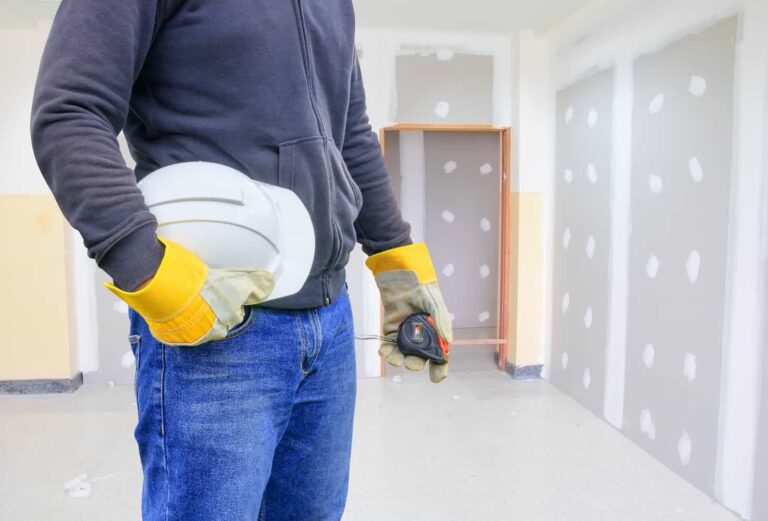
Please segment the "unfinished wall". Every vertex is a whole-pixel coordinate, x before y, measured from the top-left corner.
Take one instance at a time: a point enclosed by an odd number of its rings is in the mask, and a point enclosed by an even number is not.
[[[493,118],[493,56],[455,54],[449,50],[430,54],[401,55],[397,57],[396,70],[397,92],[397,122],[438,123],[450,122],[457,123],[490,123]]]
[[[625,431],[635,441],[710,494],[714,494],[721,378],[721,363],[726,282],[733,123],[734,44],[737,33],[737,18],[729,18],[698,34],[687,37],[655,53],[641,57],[634,64],[634,108],[632,134],[633,150],[631,197],[631,223],[625,399]]]
[[[609,307],[610,207],[612,180],[611,143],[612,127],[613,69],[608,69],[581,80],[557,94],[556,180],[555,199],[555,235],[558,239],[553,260],[553,299],[557,304],[552,323],[552,362],[550,380],[596,413],[602,414],[604,401],[606,340],[610,313]]]
[[[753,478],[766,464],[757,448],[760,371],[766,321],[765,222],[765,146],[768,45],[768,4],[760,0],[675,0],[652,3],[628,0],[617,5],[595,5],[558,26],[544,37],[552,47],[553,92],[568,90],[599,70],[614,67],[613,127],[610,145],[613,170],[610,213],[609,314],[605,358],[604,417],[666,465],[746,519],[763,508],[764,477]],[[548,306],[552,327],[551,368],[553,381],[561,361],[555,336],[563,297],[552,290]],[[563,237],[554,208],[552,230],[553,263],[556,267]],[[559,166],[550,173],[556,184],[563,174]],[[553,135],[563,115],[551,119]],[[552,286],[557,285],[557,270],[552,271]]]

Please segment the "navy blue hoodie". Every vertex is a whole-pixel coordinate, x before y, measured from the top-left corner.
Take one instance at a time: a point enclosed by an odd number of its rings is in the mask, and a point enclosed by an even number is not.
[[[155,273],[164,251],[156,236],[157,224],[135,183],[157,168],[184,161],[209,161],[231,166],[254,179],[294,190],[307,207],[314,223],[317,244],[311,276],[300,293],[271,303],[274,307],[299,308],[328,304],[338,295],[344,282],[344,267],[357,240],[368,255],[410,242],[410,231],[397,206],[376,137],[367,118],[364,89],[354,44],[354,16],[352,0],[62,0],[41,61],[34,97],[31,126],[33,148],[41,171],[68,222],[81,233],[89,255],[124,289],[132,290]],[[115,136],[123,129],[137,168],[132,172],[124,162]]]

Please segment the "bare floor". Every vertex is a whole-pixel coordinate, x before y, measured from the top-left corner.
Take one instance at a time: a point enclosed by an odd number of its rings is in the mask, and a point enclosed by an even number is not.
[[[494,370],[488,358],[456,353],[456,365],[447,381],[437,386],[428,383],[425,374],[389,374],[383,379],[360,379],[351,487],[345,521],[519,521],[651,521],[660,520],[732,521],[736,518],[546,382],[517,382]],[[0,396],[0,519],[4,521],[135,521],[139,519],[140,469],[132,433],[136,417],[132,387],[87,385],[71,395],[23,396]],[[93,488],[89,497],[77,499],[68,496],[63,485],[83,472]]]

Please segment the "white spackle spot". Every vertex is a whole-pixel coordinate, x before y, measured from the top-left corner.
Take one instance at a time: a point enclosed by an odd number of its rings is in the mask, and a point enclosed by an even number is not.
[[[481,230],[487,232],[491,230],[491,225],[490,221],[486,218],[482,218],[480,222],[480,226]]]
[[[585,251],[587,256],[590,260],[593,259],[595,251],[596,246],[596,242],[594,236],[590,235],[587,241],[586,247]]]
[[[660,262],[658,258],[653,254],[652,254],[646,264],[646,273],[649,278],[654,279],[657,277],[660,266]]]
[[[564,352],[561,357],[561,366],[563,370],[566,370],[568,366],[569,362],[569,356],[567,352]]]
[[[683,370],[684,376],[689,382],[693,382],[696,378],[697,366],[697,359],[695,355],[691,353],[686,353],[684,357]]]
[[[657,94],[652,100],[649,105],[649,112],[653,115],[659,113],[662,109],[664,105],[665,99],[664,94]]]
[[[442,218],[445,222],[450,224],[454,222],[455,218],[455,216],[452,212],[448,210],[444,210],[441,215]]]
[[[593,321],[593,311],[591,306],[589,306],[585,312],[584,319],[583,319],[585,327],[588,329],[591,328]]]
[[[447,277],[451,277],[453,274],[455,270],[455,268],[454,264],[450,263],[443,267],[442,273]]]
[[[707,80],[701,76],[693,75],[690,79],[689,86],[689,90],[690,94],[700,99],[705,93],[707,89]]]
[[[649,180],[649,188],[652,193],[661,193],[663,190],[663,181],[661,177],[657,175],[650,175]]]
[[[594,128],[596,126],[598,119],[598,114],[595,108],[591,107],[589,112],[587,121],[588,125],[590,128]]]
[[[121,357],[120,362],[122,367],[127,368],[131,367],[134,364],[135,360],[133,353],[129,350],[124,353]]]
[[[78,476],[66,482],[64,486],[64,489],[70,498],[82,499],[87,498],[91,495],[92,489],[91,483],[87,481],[87,474],[79,474]]]
[[[484,163],[480,168],[480,174],[483,175],[487,175],[493,172],[493,167],[488,163]]]
[[[569,246],[571,239],[571,232],[569,228],[566,228],[563,233],[562,244],[564,249],[567,250]]]
[[[678,453],[681,462],[684,467],[690,464],[692,455],[692,441],[689,434],[684,431],[680,437],[677,445]]]
[[[451,160],[451,161],[446,162],[443,167],[445,173],[448,174],[452,173],[456,170],[458,165],[455,161]]]
[[[490,274],[490,269],[488,265],[484,264],[480,267],[479,271],[481,279],[482,278],[487,278]]]
[[[444,101],[441,101],[436,104],[434,111],[436,115],[442,119],[445,119],[448,115],[450,110],[450,106],[448,102]]]
[[[454,52],[450,49],[445,48],[437,49],[436,56],[439,61],[451,61],[454,56]]]
[[[453,398],[455,400],[459,400],[460,398],[460,396],[458,395],[454,395]]]
[[[569,292],[566,292],[563,296],[561,300],[561,309],[562,313],[567,313],[568,310],[570,305],[570,296]]]
[[[402,383],[402,378],[400,375],[396,375],[392,377],[392,382],[397,384]]]
[[[573,180],[574,175],[572,170],[570,169],[565,169],[563,173],[563,177],[566,184],[571,184]]]
[[[127,314],[129,309],[127,303],[121,300],[119,300],[113,303],[113,309],[117,312],[123,314]]]
[[[698,251],[694,250],[689,253],[686,263],[686,272],[689,280],[692,284],[697,282],[700,274],[701,261],[701,257]]]
[[[566,124],[570,123],[573,119],[574,115],[574,110],[572,106],[570,106],[565,110],[564,120]]]
[[[591,373],[589,367],[584,370],[583,378],[583,382],[584,388],[588,390],[590,388],[592,380],[591,379]]]
[[[597,172],[595,167],[591,162],[587,167],[587,176],[589,180],[592,184],[596,184],[598,180]]]
[[[448,314],[451,321],[452,322],[456,321],[455,320],[455,314],[450,312],[448,313],[450,314]]]
[[[654,364],[655,358],[655,349],[653,345],[649,343],[645,347],[643,353],[643,359],[644,365],[648,368],[652,368]]]
[[[640,415],[640,429],[642,433],[647,435],[651,439],[655,439],[656,433],[655,423],[651,413],[649,409],[644,409]]]
[[[484,322],[488,321],[490,317],[490,313],[488,311],[484,311],[480,313],[478,317],[479,322]]]
[[[697,157],[693,157],[689,159],[689,170],[691,177],[693,181],[698,183],[702,182],[704,177],[703,168],[698,158]]]
[[[108,387],[110,388],[114,388],[116,383],[114,380],[109,380],[107,383]]]

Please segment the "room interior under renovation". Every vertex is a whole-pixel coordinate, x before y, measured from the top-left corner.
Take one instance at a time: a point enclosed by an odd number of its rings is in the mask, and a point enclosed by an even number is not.
[[[768,521],[768,1],[764,0],[387,0],[275,0],[208,2],[197,0],[1,0],[0,10],[0,147],[5,163],[0,180],[0,331],[0,521],[82,520],[477,521]]]

